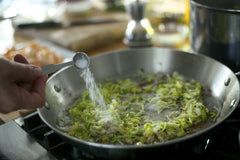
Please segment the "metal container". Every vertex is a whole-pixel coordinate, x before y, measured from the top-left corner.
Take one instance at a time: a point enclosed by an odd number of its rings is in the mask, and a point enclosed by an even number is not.
[[[229,67],[235,72],[240,70],[240,4],[239,0],[190,0],[190,36],[191,46],[194,52],[200,53],[211,57],[223,63]]]
[[[126,9],[129,14],[131,17],[131,19],[128,23],[125,33],[125,37],[123,41],[124,43],[130,47],[148,47],[152,45],[152,39],[153,29],[150,22],[147,18],[144,17],[147,3],[146,2],[138,1],[134,1],[126,4]]]

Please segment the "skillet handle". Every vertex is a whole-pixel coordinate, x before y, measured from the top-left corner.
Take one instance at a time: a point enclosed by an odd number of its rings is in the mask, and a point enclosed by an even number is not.
[[[234,73],[236,77],[237,77],[239,82],[240,82],[240,71],[239,71],[235,73]]]
[[[233,74],[235,74],[235,75],[238,79],[240,82],[240,71],[237,72]],[[240,109],[240,104],[238,104],[236,108],[239,109]]]
[[[233,74],[237,75],[235,76],[240,76],[240,71]]]

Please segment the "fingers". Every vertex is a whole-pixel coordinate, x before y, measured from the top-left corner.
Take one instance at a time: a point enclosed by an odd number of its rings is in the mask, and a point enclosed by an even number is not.
[[[14,61],[17,62],[25,64],[29,64],[29,63],[25,57],[20,54],[16,54],[14,57]],[[19,80],[17,80],[17,82],[19,86],[24,88],[29,91],[31,90],[32,84],[28,82],[19,82]]]
[[[14,58],[14,61],[9,61],[8,74],[11,80],[19,82],[28,82],[33,80],[42,75],[42,72],[40,68],[29,64],[26,58],[20,54],[16,54]],[[18,62],[20,63],[15,63]],[[26,65],[27,64],[29,65]]]
[[[32,86],[32,90],[26,95],[26,98],[28,102],[27,101],[26,105],[23,105],[22,108],[29,109],[37,108],[38,107],[42,107],[45,103],[45,87],[47,79],[47,77],[45,76],[40,76],[37,80],[33,82]]]
[[[40,76],[37,80],[33,82],[32,87],[31,93],[32,91],[32,93],[36,93],[44,99],[45,99],[45,87],[47,79],[47,76]]]
[[[31,68],[27,68],[31,70],[26,70],[26,68],[19,68],[22,69],[26,72],[22,73],[22,74],[26,76],[21,77],[22,80],[32,80],[31,83],[22,83],[18,86],[25,89],[28,91],[24,96],[26,101],[24,101],[22,105],[19,105],[19,107],[26,109],[32,109],[34,108],[43,106],[45,103],[45,87],[47,79],[47,76],[42,76],[41,69],[34,66],[29,67]],[[25,64],[29,64],[26,58],[23,56],[19,54],[16,54],[13,61]],[[19,78],[20,75],[17,75],[15,76]],[[29,77],[27,78],[25,79],[25,77]],[[36,72],[38,73],[33,73]]]
[[[10,79],[18,81],[24,81],[22,82],[27,81],[25,82],[31,81],[42,75],[42,70],[38,67],[33,66],[29,64],[29,65],[13,62],[9,62],[13,64],[11,66],[10,64],[9,71],[9,75]]]
[[[0,112],[4,113],[8,113],[15,110],[22,109],[35,109],[39,107],[42,107],[45,103],[45,85],[47,78],[46,76],[40,76],[40,77],[36,79],[33,83],[33,87],[30,91],[20,86],[13,83],[14,84],[7,83],[3,86],[0,86]]]
[[[14,57],[14,61],[10,61],[6,59],[0,58],[0,106],[0,112],[8,112],[19,109],[34,109],[43,106],[45,102],[45,87],[47,79],[47,76],[43,76],[40,68],[35,66],[30,65],[26,59],[21,55],[17,55]]]
[[[35,80],[32,85],[31,90],[32,91],[29,91],[21,87],[17,87],[17,89],[13,89],[17,91],[17,93],[14,93],[14,97],[12,102],[14,102],[15,103],[13,108],[18,109],[35,109],[39,107],[42,107],[45,103],[45,87],[47,79],[47,77],[45,76],[41,76]]]

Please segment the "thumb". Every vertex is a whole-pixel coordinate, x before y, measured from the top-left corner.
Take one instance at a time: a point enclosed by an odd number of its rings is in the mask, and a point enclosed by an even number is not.
[[[12,64],[10,76],[13,80],[18,81],[31,81],[42,75],[42,70],[38,67],[28,64],[24,64],[20,63],[12,62]]]
[[[29,64],[26,58],[20,54],[16,54],[14,57],[14,61],[17,62],[25,64]]]

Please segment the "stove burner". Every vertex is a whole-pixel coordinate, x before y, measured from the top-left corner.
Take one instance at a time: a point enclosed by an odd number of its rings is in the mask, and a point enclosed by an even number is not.
[[[215,129],[204,135],[187,143],[179,144],[174,147],[174,155],[172,151],[162,151],[161,147],[158,152],[168,155],[168,159],[173,160],[181,158],[195,160],[210,160],[214,159],[223,160],[239,160],[240,156],[240,109],[239,109],[220,125]],[[58,134],[51,129],[42,121],[37,112],[35,112],[25,117],[23,125],[20,125],[29,135],[41,145],[52,155],[59,160],[75,160],[73,159],[82,160],[93,160],[100,159],[90,154],[85,152],[63,140]],[[1,151],[0,153],[0,159],[1,157]],[[163,156],[161,153],[161,158]]]

